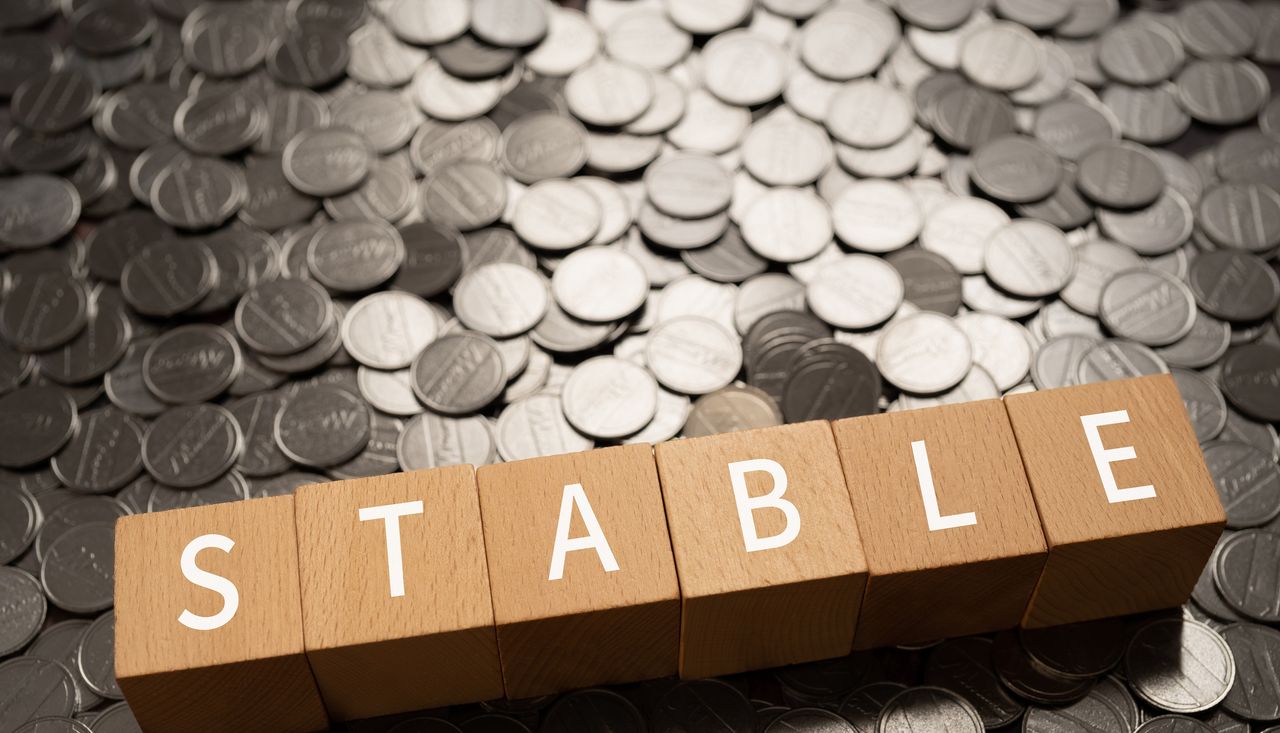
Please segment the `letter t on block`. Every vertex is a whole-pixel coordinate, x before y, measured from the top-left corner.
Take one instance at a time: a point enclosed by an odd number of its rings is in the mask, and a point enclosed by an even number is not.
[[[276,497],[126,517],[117,521],[115,558],[116,676],[141,728],[149,733],[221,733],[228,730],[262,733],[304,733],[326,729],[326,716],[304,652],[292,497]]]
[[[655,450],[683,598],[680,665],[681,677],[704,677],[841,656],[849,652],[866,578],[866,563],[829,425],[825,421],[805,423],[668,442],[658,445]]]
[[[1167,374],[1011,396],[1004,399],[1048,541],[1049,557],[1022,625],[1043,627],[1176,606],[1185,602],[1214,548],[1226,517],[1173,379]]]

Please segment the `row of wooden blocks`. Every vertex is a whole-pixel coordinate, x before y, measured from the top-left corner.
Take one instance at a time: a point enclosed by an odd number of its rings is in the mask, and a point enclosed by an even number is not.
[[[1025,626],[1056,625],[1177,605],[1187,598],[1223,527],[1225,516],[1171,377],[1156,376],[928,409],[585,452],[482,467],[460,466],[304,487],[295,495],[124,518],[118,524],[116,550],[116,673],[138,720],[148,733],[223,731],[312,731],[340,721],[504,696],[520,698],[580,687],[668,676],[701,677],[833,657],[854,649]]]

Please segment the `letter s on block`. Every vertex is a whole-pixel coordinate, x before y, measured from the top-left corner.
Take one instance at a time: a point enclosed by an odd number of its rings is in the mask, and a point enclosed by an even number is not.
[[[799,534],[801,523],[799,512],[793,503],[782,497],[788,486],[788,478],[782,466],[772,459],[753,459],[728,463],[728,467],[746,550],[750,552],[780,548],[794,541]],[[785,527],[776,535],[762,538],[758,536],[753,511],[763,508],[774,508],[781,511],[786,521]],[[754,471],[765,472],[771,477],[773,485],[768,493],[755,497],[748,496],[745,474]]]
[[[1127,410],[1114,411],[1080,416],[1088,444],[1095,460],[1095,464],[1109,503],[1116,503],[1157,497],[1153,484],[1126,488],[1119,488],[1110,464],[1116,462],[1136,459],[1136,451],[1131,445],[1107,450],[1102,444],[1099,430],[1101,426],[1129,423]]]
[[[223,608],[212,616],[201,616],[184,609],[178,620],[183,625],[196,631],[211,631],[222,627],[233,619],[238,609],[239,601],[238,589],[230,580],[196,567],[196,556],[204,549],[218,549],[229,554],[236,543],[229,538],[219,534],[206,534],[192,540],[185,548],[181,557],[180,566],[185,578],[195,585],[217,592],[223,599]]]

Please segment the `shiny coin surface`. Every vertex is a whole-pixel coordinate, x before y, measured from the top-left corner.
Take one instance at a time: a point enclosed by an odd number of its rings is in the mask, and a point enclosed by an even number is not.
[[[1136,694],[1150,704],[1169,712],[1190,713],[1207,710],[1225,698],[1234,683],[1235,665],[1229,647],[1218,633],[1199,623],[1177,619],[1158,619],[1145,624],[1134,633],[1125,654],[1125,668],[1130,685]],[[1177,654],[1169,655],[1170,650],[1177,650]]]

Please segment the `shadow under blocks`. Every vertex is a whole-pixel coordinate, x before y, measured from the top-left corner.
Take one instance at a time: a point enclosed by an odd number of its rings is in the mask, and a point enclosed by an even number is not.
[[[295,495],[125,517],[116,528],[116,674],[139,724],[150,733],[305,732],[343,721],[502,697],[518,698],[665,676],[712,676],[846,655],[852,650],[1012,628],[1038,628],[1177,606],[1187,600],[1225,524],[1225,515],[1172,377],[1159,375],[926,409],[588,451],[482,467],[456,466],[303,487]]]

